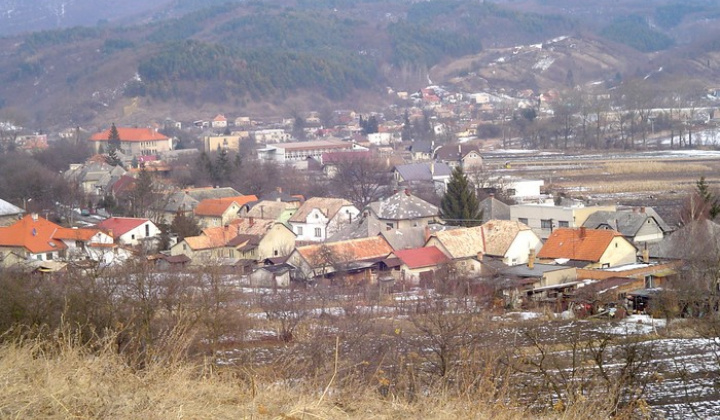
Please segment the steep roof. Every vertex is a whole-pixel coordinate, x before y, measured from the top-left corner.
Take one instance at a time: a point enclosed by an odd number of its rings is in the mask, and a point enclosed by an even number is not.
[[[0,216],[7,216],[21,214],[25,212],[23,209],[16,206],[4,200],[0,199]]]
[[[160,141],[164,140],[167,141],[168,137],[150,128],[139,128],[117,127],[118,134],[121,141],[126,142]],[[110,128],[101,132],[93,134],[90,138],[90,141],[108,141],[110,130]]]
[[[395,166],[395,170],[400,174],[404,181],[432,181],[434,176],[451,176],[452,170],[447,164],[440,162],[420,162],[418,163],[414,163]]]
[[[319,265],[326,264],[328,259],[324,254],[329,254],[329,257],[338,262],[352,262],[383,258],[390,254],[393,250],[389,243],[383,238],[379,236],[355,239],[344,241],[303,246],[296,248],[297,252],[311,265]]]
[[[510,220],[510,206],[497,199],[490,195],[479,203],[479,207],[482,211],[482,218],[485,222],[493,219],[500,220]]]
[[[650,208],[643,208],[639,210],[621,210],[613,212],[611,211],[598,211],[590,215],[583,224],[584,227],[596,229],[605,226],[618,231],[628,237],[634,237],[643,226],[649,219],[653,219],[658,225],[663,232],[669,232],[672,230],[656,212]]]
[[[479,156],[480,154],[479,150],[477,146],[472,144],[460,143],[461,144],[446,145],[439,148],[436,153],[436,158],[437,158],[443,161],[459,161],[463,158],[469,153],[473,151],[477,152]]]
[[[451,230],[447,230],[438,232],[433,235],[444,247],[453,259],[465,258],[477,256],[478,253],[485,252],[485,241],[483,229],[480,225],[475,227],[461,228]]]
[[[319,209],[328,219],[332,219],[343,206],[352,206],[352,203],[348,200],[337,198],[314,197],[308,199],[299,207],[297,212],[288,220],[291,222],[298,222],[302,223],[306,222],[307,217],[313,209]]]
[[[63,228],[41,217],[31,215],[27,215],[9,227],[0,227],[0,246],[9,247],[23,247],[34,254],[61,250],[67,248],[62,241],[53,237],[58,230]]]
[[[447,256],[435,246],[426,247],[395,251],[394,255],[398,257],[401,261],[411,269],[436,266],[450,262]]]
[[[368,204],[368,207],[377,218],[381,220],[408,220],[439,216],[439,211],[437,207],[426,201],[414,196],[407,190],[396,193],[386,199]]]
[[[97,224],[97,227],[106,231],[111,231],[114,237],[119,237],[150,220],[145,218],[134,218],[112,217]]]
[[[256,195],[251,195],[247,196],[239,196],[216,199],[205,199],[199,202],[195,209],[195,214],[199,216],[220,216],[235,202],[240,208],[249,203],[257,200]]]
[[[596,262],[599,261],[603,254],[609,246],[614,238],[619,237],[623,237],[621,233],[613,230],[579,228],[581,229],[559,228],[552,232],[538,254],[538,258],[545,259],[552,259],[567,258],[573,260]]]
[[[198,205],[200,201],[192,197],[186,192],[182,191],[176,191],[168,197],[162,211],[175,213],[179,211],[179,210],[188,211],[194,210],[197,205]]]
[[[527,225],[516,221],[504,220],[490,220],[481,226],[485,237],[485,254],[492,256],[504,256],[510,247],[520,231],[532,231]]]

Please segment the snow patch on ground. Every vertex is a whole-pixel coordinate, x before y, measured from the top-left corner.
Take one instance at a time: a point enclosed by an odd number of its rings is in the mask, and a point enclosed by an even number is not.
[[[551,57],[544,57],[539,60],[539,61],[535,63],[532,67],[533,70],[540,70],[540,72],[544,72],[545,71],[554,63],[555,59]]]

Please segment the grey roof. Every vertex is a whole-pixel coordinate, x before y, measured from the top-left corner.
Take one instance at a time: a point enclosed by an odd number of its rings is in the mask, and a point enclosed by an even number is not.
[[[385,230],[380,232],[380,235],[384,237],[394,250],[401,250],[418,248],[423,247],[427,240],[427,235],[430,233],[423,227],[410,227],[406,228]]]
[[[506,275],[518,277],[540,277],[545,273],[572,268],[572,266],[551,264],[541,264],[535,263],[533,268],[529,268],[526,264],[513,266],[503,270],[502,273]]]
[[[483,211],[482,217],[483,223],[484,223],[490,220],[510,220],[510,206],[491,196],[486,198],[479,203],[479,208]]]
[[[374,216],[381,220],[408,220],[439,216],[439,208],[430,203],[414,196],[407,190],[396,193],[386,199],[368,204],[368,208]]]
[[[427,141],[416,140],[415,142],[414,140],[411,146],[410,149],[413,153],[432,153],[432,142],[428,141]]]
[[[267,193],[260,196],[260,200],[270,201],[293,202],[298,202],[303,201],[299,197],[280,191],[274,191]]]
[[[444,176],[451,176],[452,170],[446,163],[438,162],[420,162],[395,166],[395,170],[396,170],[405,181],[432,181],[433,177]]]
[[[223,198],[243,196],[243,195],[234,189],[229,187],[224,187],[220,188],[208,188],[192,189],[187,191],[188,195],[198,201],[201,201],[207,199],[219,199]]]
[[[378,235],[383,228],[383,225],[373,217],[360,217],[355,220],[328,238],[325,242],[338,242],[347,240],[364,238]]]
[[[23,209],[16,206],[4,200],[0,199],[0,216],[9,216],[14,215],[21,214],[25,212]]]
[[[475,151],[480,154],[479,150],[477,146],[473,144],[462,144],[458,144],[446,145],[439,148],[436,153],[436,158],[443,161],[459,161],[470,152]]]
[[[292,210],[298,208],[293,204],[288,204],[287,202],[266,200],[260,200],[260,201],[249,203],[252,207],[247,213],[247,217],[276,220],[280,218],[285,211]]]
[[[167,199],[162,211],[175,213],[180,210],[186,211],[190,211],[195,209],[199,203],[199,201],[193,198],[184,191],[179,191],[172,193]]]
[[[700,220],[688,224],[680,228],[664,238],[662,241],[648,246],[650,256],[658,258],[693,260],[709,260],[716,262],[717,256],[720,255],[720,225],[714,222],[707,220]]]
[[[642,227],[650,218],[654,219],[663,232],[669,232],[673,230],[669,226],[652,208],[644,208],[643,211],[633,210],[603,211],[598,211],[590,215],[586,220],[582,226],[594,229],[601,228],[606,226],[619,232],[623,235],[630,238],[634,237]]]

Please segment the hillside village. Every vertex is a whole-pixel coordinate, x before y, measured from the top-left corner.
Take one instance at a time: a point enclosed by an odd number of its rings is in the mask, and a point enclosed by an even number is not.
[[[308,287],[319,284],[368,286],[387,291],[442,287],[442,283],[465,282],[470,293],[478,293],[488,283],[507,309],[544,305],[559,311],[566,310],[582,289],[603,292],[602,301],[621,301],[633,310],[643,310],[648,294],[682,273],[687,262],[668,250],[702,219],[698,216],[679,227],[675,210],[662,216],[650,206],[595,202],[548,188],[547,179],[518,176],[510,170],[518,153],[502,148],[517,145],[518,138],[479,138],[483,126],[499,127],[479,116],[510,106],[522,114],[529,110],[546,120],[553,119],[554,92],[515,98],[489,93],[466,95],[431,86],[414,94],[396,93],[416,103],[393,120],[378,112],[364,116],[352,111],[337,111],[325,116],[313,113],[268,124],[245,117],[228,118],[222,114],[185,124],[169,120],[144,127],[111,127],[83,137],[80,129],[60,133],[54,141],[86,146],[92,154],[86,162],[72,162],[62,176],[77,193],[53,209],[33,209],[33,204],[2,201],[1,258],[3,268],[51,276],[70,267],[110,266],[136,260],[162,270],[182,270],[192,267],[220,267],[243,285],[270,289]],[[276,187],[240,191],[230,187],[230,179],[219,174],[250,163],[284,169],[314,185],[340,185],[347,188],[324,190],[339,195],[311,196],[297,183],[294,191]],[[451,220],[438,207],[458,169],[479,201],[476,220]],[[46,150],[52,142],[47,135],[23,135],[18,127],[11,150]],[[196,174],[201,165],[207,165],[206,187],[178,182],[178,173]],[[179,137],[161,133],[198,132],[197,149],[179,144]],[[651,111],[652,122],[671,117],[660,109]],[[641,136],[666,135],[668,125]]]

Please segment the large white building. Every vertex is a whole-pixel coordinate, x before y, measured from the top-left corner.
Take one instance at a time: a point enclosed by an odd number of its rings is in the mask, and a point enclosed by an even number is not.
[[[367,148],[351,143],[332,140],[323,140],[321,141],[295,142],[291,143],[284,143],[276,145],[268,145],[264,148],[258,149],[258,158],[268,160],[282,163],[304,161],[309,157],[320,158],[323,153],[354,150],[367,150]]]
[[[551,199],[541,203],[519,204],[510,206],[510,219],[524,224],[528,226],[542,239],[547,239],[555,228],[576,228],[582,226],[583,224],[590,215],[598,211],[616,211],[616,205],[598,206],[586,206],[580,203],[569,206],[556,206]]]

